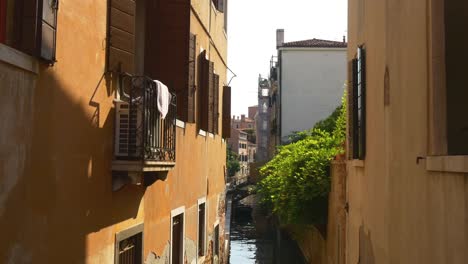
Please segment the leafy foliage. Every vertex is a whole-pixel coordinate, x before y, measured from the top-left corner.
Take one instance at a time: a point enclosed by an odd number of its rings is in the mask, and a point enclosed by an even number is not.
[[[240,169],[240,164],[238,160],[238,156],[236,153],[232,151],[230,147],[228,147],[227,150],[227,158],[226,162],[227,166],[228,174],[230,177],[234,176],[236,172],[238,172]]]
[[[296,142],[280,147],[277,155],[259,170],[264,179],[259,183],[258,192],[262,195],[263,203],[279,216],[283,223],[297,223],[305,219],[317,223],[322,223],[326,221],[327,202],[330,189],[330,162],[335,156],[344,152],[343,145],[345,137],[346,117],[346,103],[343,95],[343,105],[328,118],[320,122],[311,130],[297,133]]]

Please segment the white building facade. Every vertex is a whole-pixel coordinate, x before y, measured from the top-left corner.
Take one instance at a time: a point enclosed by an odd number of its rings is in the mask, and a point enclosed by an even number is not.
[[[287,142],[289,137],[293,132],[307,130],[313,127],[315,123],[329,116],[341,103],[347,73],[346,50],[347,42],[331,41],[315,39],[283,43],[284,31],[278,29],[277,33],[278,63],[280,102],[280,132],[282,142]]]

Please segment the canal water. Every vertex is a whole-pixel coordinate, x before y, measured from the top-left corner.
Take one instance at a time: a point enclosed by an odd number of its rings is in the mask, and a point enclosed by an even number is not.
[[[288,235],[280,231],[274,227],[271,220],[266,217],[266,213],[258,205],[258,199],[255,195],[251,195],[240,201],[232,203],[232,217],[230,229],[230,254],[229,263],[232,264],[290,264],[301,264],[305,263],[304,259],[296,243],[290,239]]]

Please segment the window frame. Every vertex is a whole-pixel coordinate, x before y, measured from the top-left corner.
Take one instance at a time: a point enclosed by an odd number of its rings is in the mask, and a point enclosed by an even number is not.
[[[448,150],[447,111],[446,57],[445,36],[445,0],[430,0],[429,12],[431,19],[429,26],[428,51],[428,67],[429,82],[428,105],[428,156],[426,160],[426,170],[431,171],[462,173],[460,172],[468,173],[468,155],[450,155]]]
[[[206,196],[202,198],[198,199],[197,206],[197,255],[198,257],[202,257],[206,255],[207,246],[207,231],[207,207]],[[202,255],[200,255],[200,206],[204,204],[204,217],[203,238],[203,244]]]
[[[183,220],[182,227],[182,242],[181,240],[182,246],[182,261],[185,257],[185,236],[186,232],[185,227],[186,220],[185,213],[185,206],[181,206],[171,211],[170,232],[170,256],[169,263],[173,264],[173,250],[172,250],[174,238],[173,237],[173,222],[175,217],[182,215],[182,222]]]
[[[356,57],[352,61],[351,65],[352,69],[352,76],[351,97],[352,101],[350,114],[353,116],[350,119],[352,123],[350,132],[351,134],[352,146],[351,159],[363,160],[365,159],[366,149],[366,52],[364,44],[357,47]]]
[[[126,239],[130,238],[136,235],[141,234],[141,253],[140,257],[143,262],[144,258],[144,250],[143,252],[144,246],[144,223],[141,223],[134,226],[130,227],[115,234],[114,256],[114,262],[115,264],[119,264],[119,250],[120,242],[121,242]]]

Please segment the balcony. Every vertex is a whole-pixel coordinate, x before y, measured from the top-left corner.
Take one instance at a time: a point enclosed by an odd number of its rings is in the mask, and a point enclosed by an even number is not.
[[[142,184],[147,185],[146,176],[154,176],[159,177],[160,172],[166,172],[170,170],[175,166],[176,156],[176,114],[177,110],[176,101],[176,97],[174,93],[170,93],[171,97],[168,112],[165,118],[162,117],[158,108],[158,90],[157,85],[151,78],[144,76],[134,76],[127,74],[121,74],[118,78],[118,90],[120,98],[115,100],[116,114],[114,145],[114,157],[112,164],[113,178],[118,182],[113,185],[122,186],[121,182],[140,185]]]

